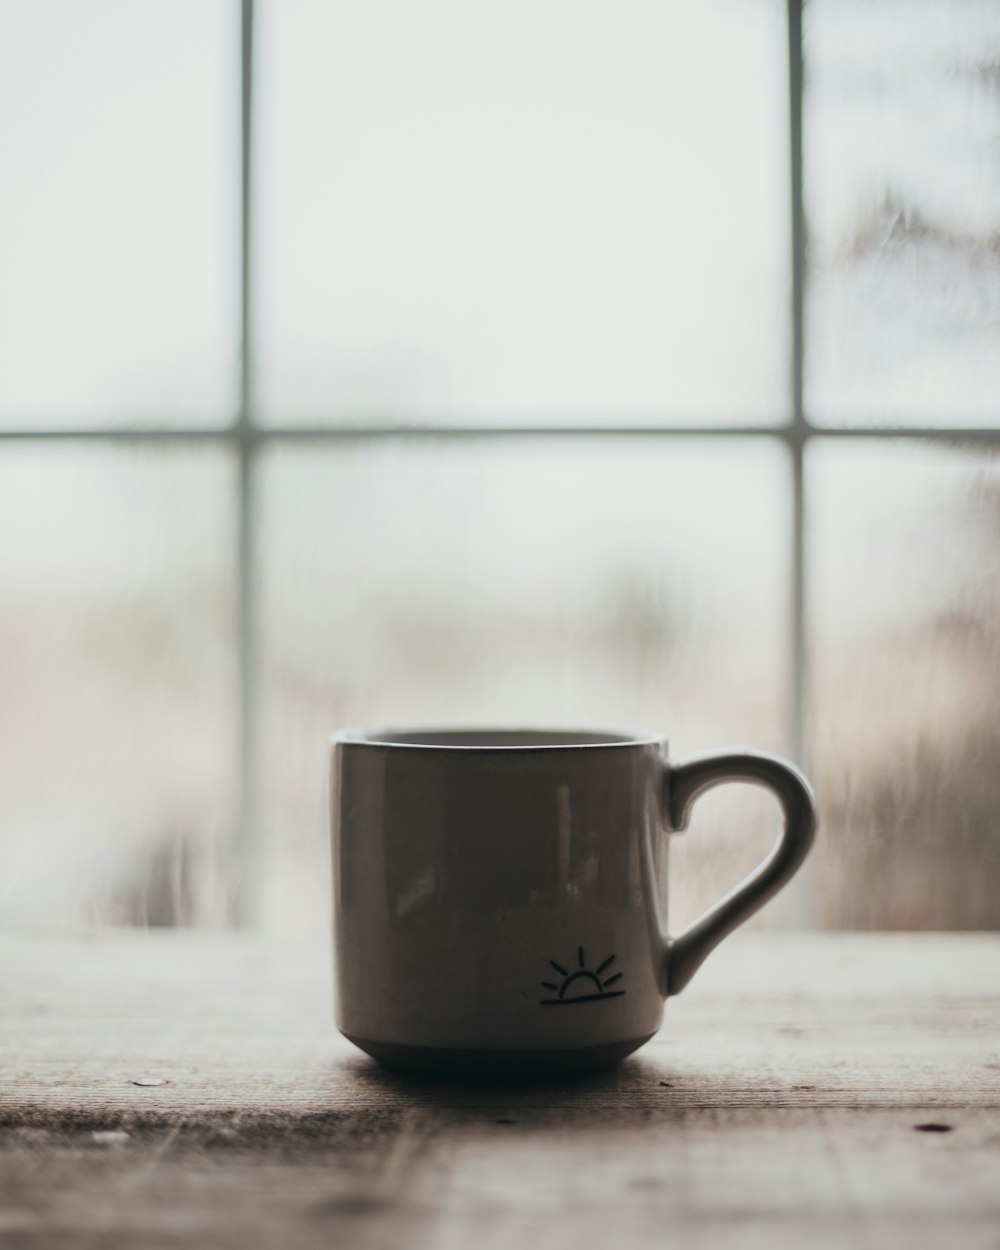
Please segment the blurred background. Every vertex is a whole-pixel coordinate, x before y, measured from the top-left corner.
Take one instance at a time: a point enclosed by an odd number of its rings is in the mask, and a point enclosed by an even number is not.
[[[823,837],[808,869],[755,923],[808,928],[998,928],[1000,904],[1000,6],[978,0],[506,0],[502,3],[280,0],[0,0],[0,927],[52,930],[112,924],[322,931],[327,927],[326,736],[340,725],[491,723],[663,729],[677,754],[740,742],[797,756],[819,789]],[[689,919],[759,859],[776,816],[768,797],[736,787],[702,802],[691,832],[673,842],[672,927]]]

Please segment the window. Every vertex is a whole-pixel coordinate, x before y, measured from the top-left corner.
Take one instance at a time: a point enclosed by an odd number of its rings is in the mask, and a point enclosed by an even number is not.
[[[325,738],[340,723],[531,721],[665,727],[680,752],[741,741],[801,757],[818,784],[825,831],[815,862],[759,923],[876,927],[996,927],[1000,906],[980,866],[999,857],[1000,743],[991,697],[999,667],[1000,198],[997,7],[977,0],[768,0],[456,3],[187,2],[38,0],[0,18],[0,666],[0,834],[11,869],[0,886],[0,922],[323,925],[326,905]],[[679,845],[675,925],[719,893],[770,841],[768,800],[737,792],[712,797]]]

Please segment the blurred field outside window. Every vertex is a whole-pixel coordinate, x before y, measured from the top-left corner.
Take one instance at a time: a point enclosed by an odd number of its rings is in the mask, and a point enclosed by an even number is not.
[[[0,926],[46,929],[111,924],[224,926],[243,918],[282,932],[327,926],[326,736],[342,724],[508,723],[664,729],[677,754],[735,743],[800,754],[818,789],[824,828],[812,867],[754,923],[851,928],[994,928],[999,925],[1000,681],[1000,9],[979,0],[808,0],[802,9],[802,93],[782,0],[430,3],[39,1],[0,7]],[[691,918],[761,857],[774,831],[771,800],[738,786],[704,800],[690,833],[672,841],[671,927]],[[803,178],[797,186],[788,142],[791,111],[802,110]],[[804,209],[805,238],[795,249],[794,204]]]

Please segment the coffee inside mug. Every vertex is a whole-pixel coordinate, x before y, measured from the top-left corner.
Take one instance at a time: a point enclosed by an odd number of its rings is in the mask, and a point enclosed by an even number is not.
[[[490,749],[533,749],[551,747],[595,747],[663,742],[663,735],[653,733],[641,734],[601,731],[571,730],[505,729],[396,730],[346,731],[342,736],[344,741],[365,742],[384,745]]]

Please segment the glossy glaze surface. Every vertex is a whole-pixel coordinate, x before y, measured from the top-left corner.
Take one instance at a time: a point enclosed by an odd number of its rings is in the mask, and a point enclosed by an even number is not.
[[[569,1052],[625,1053],[658,1029],[667,992],[679,992],[712,948],[779,889],[797,870],[812,841],[816,818],[807,784],[795,770],[777,758],[740,749],[672,763],[661,737],[579,731],[460,730],[344,732],[333,741],[332,807],[337,1024],[372,1054],[433,1053],[481,1057],[484,1068],[503,1066],[503,1056],[550,1052],[558,1067]],[[682,828],[699,793],[728,780],[750,780],[774,790],[786,818],[773,852],[757,870],[676,940],[669,939],[655,885],[654,852],[662,828]]]
[[[653,838],[660,825],[661,747],[656,741],[628,745],[586,746],[539,745],[534,749],[342,742],[335,747],[334,840],[338,1026],[349,1035],[400,1045],[532,1049],[590,1047],[653,1033],[660,1024],[662,944],[650,859]]]

